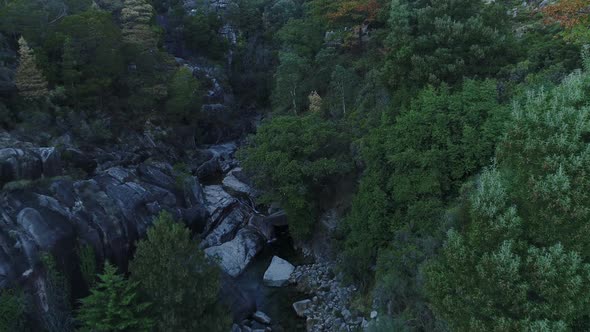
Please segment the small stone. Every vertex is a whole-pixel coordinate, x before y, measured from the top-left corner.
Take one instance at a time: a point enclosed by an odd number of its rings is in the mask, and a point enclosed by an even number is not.
[[[351,316],[351,314],[349,310],[347,309],[343,309],[341,312],[341,313],[345,320],[349,320]]]
[[[242,330],[237,324],[233,324],[232,327],[231,332],[242,332]]]
[[[307,318],[306,323],[307,331],[311,331],[316,329],[314,329],[315,326],[318,322],[318,320],[314,318]]]
[[[271,319],[268,315],[261,311],[256,311],[252,316],[253,319],[263,324],[265,324],[267,325],[271,323]]]
[[[363,329],[363,330],[368,328],[369,324],[369,322],[365,319],[363,318],[361,325],[361,326]]]
[[[377,311],[371,311],[370,316],[371,319],[373,319],[377,318],[378,314]]]
[[[307,299],[305,300],[304,300],[293,303],[293,307],[298,316],[303,317],[305,317],[305,311],[311,306],[312,302],[311,300]]]
[[[352,320],[352,324],[356,325],[360,325],[362,323],[363,319],[362,317],[357,317]]]

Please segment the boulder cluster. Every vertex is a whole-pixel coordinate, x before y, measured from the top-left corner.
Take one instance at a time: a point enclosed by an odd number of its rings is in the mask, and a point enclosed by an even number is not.
[[[299,291],[309,294],[309,298],[293,304],[293,308],[298,315],[306,319],[307,332],[336,331],[357,331],[366,329],[369,324],[369,320],[363,316],[363,314],[351,308],[351,302],[357,290],[355,286],[348,286],[343,283],[340,276],[334,274],[333,263],[316,263],[316,264],[297,266],[291,276],[291,283],[295,283]],[[374,320],[377,316],[377,312],[372,312],[371,316]]]

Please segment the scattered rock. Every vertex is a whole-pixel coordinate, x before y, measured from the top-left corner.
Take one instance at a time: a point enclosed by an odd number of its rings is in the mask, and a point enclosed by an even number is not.
[[[377,311],[371,311],[370,316],[371,319],[373,319],[377,318],[378,314]]]
[[[304,300],[303,300],[293,303],[293,307],[296,313],[299,317],[306,317],[306,310],[311,307],[312,303],[312,301],[308,299]]]
[[[271,318],[263,312],[261,311],[256,311],[252,316],[253,319],[263,324],[269,325],[271,322]]]
[[[354,286],[346,286],[341,284],[341,279],[334,275],[333,271],[332,263],[326,262],[307,265],[302,265],[297,267],[292,274],[290,282],[295,284],[298,290],[308,294],[313,295],[312,300],[305,300],[304,306],[299,308],[301,314],[308,318],[306,322],[308,332],[325,331],[355,331],[361,328],[363,323],[366,319],[356,314],[354,316],[349,308],[353,295],[356,290]]]
[[[295,268],[294,266],[287,261],[279,257],[274,256],[269,266],[264,275],[263,280],[266,285],[272,287],[281,287],[286,285],[289,281],[291,275]]]

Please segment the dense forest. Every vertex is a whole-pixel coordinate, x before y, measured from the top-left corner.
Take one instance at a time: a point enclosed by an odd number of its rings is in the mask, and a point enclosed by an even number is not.
[[[258,206],[280,205],[289,219],[289,233],[297,243],[309,243],[322,226],[318,219],[338,201],[343,207],[338,225],[330,235],[337,275],[358,289],[350,307],[361,313],[379,312],[378,318],[363,328],[374,331],[590,331],[590,141],[590,4],[586,0],[526,1],[427,0],[230,0],[223,2],[223,13],[205,9],[210,1],[150,0],[6,0],[0,4],[0,127],[46,145],[67,131],[83,146],[110,146],[125,132],[143,130],[148,125],[169,130],[168,140],[191,145],[218,143],[221,136],[246,137],[237,155],[240,163],[261,194]],[[193,238],[193,232],[163,211],[136,246],[130,265],[98,261],[90,246],[75,249],[84,284],[74,297],[68,290],[68,275],[52,255],[44,252],[38,263],[45,272],[52,309],[38,316],[23,284],[3,282],[0,297],[0,331],[40,330],[55,331],[230,331],[232,323],[226,306],[218,300],[221,272]],[[179,62],[179,53],[229,73],[221,86],[235,94],[227,117],[212,116],[210,74],[197,75]],[[175,164],[176,182],[186,183],[187,165]],[[22,190],[26,184],[14,180],[4,185],[3,191]],[[243,129],[244,118],[261,117],[254,129]],[[226,34],[228,25],[238,33]]]

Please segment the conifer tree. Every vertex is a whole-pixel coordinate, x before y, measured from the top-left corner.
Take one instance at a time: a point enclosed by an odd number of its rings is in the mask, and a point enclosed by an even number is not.
[[[22,292],[17,291],[10,289],[7,289],[0,291],[0,331],[18,331],[22,330],[24,326],[25,302]]]
[[[461,230],[450,231],[441,256],[428,270],[427,290],[438,315],[449,323],[454,331],[587,331],[589,327],[590,290],[590,241],[587,235],[590,230],[590,181],[587,176],[590,172],[590,151],[588,147],[588,134],[590,130],[589,103],[590,74],[578,72],[566,78],[562,85],[549,92],[530,93],[526,102],[515,106],[506,135],[497,152],[497,166],[485,171],[478,182],[478,187],[468,203],[469,213],[467,223]]]
[[[15,82],[21,96],[22,96],[28,99],[34,99],[43,97],[48,95],[48,90],[47,86],[48,84],[41,71],[36,64],[36,59],[34,53],[22,36],[19,40],[19,44],[20,62],[16,73]]]
[[[147,316],[147,310],[150,304],[140,302],[138,298],[137,283],[133,283],[125,279],[122,275],[117,273],[117,269],[111,264],[107,262],[104,268],[104,273],[98,276],[99,282],[88,297],[81,299],[81,307],[78,312],[78,319],[83,326],[83,331],[149,331],[154,322]]]
[[[138,243],[135,257],[130,264],[131,280],[139,282],[140,291],[152,301],[155,315],[157,331],[227,331],[229,327],[228,317],[218,301],[218,294],[220,285],[218,267],[206,258],[197,241],[192,240],[190,231],[181,224],[174,222],[170,214],[162,213],[147,233],[147,238]]]

